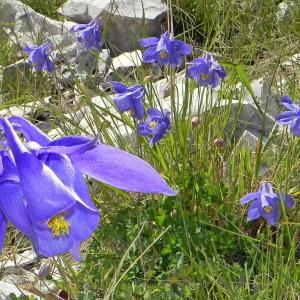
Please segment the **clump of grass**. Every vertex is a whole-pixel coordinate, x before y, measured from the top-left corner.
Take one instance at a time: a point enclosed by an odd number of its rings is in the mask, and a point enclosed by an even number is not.
[[[59,14],[57,13],[57,9],[61,7],[66,1],[67,0],[50,0],[45,3],[45,1],[39,0],[24,0],[20,1],[27,5],[34,9],[37,12],[51,18],[55,19],[59,19]]]

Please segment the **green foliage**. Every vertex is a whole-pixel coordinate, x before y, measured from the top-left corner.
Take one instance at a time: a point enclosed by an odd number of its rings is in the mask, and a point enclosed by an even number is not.
[[[207,51],[218,52],[222,52],[222,57],[235,62],[248,65],[252,65],[262,59],[272,55],[274,51],[278,50],[279,42],[286,52],[297,42],[300,30],[299,22],[300,18],[299,0],[291,1],[286,1],[289,7],[286,13],[280,13],[278,5],[281,1],[270,0],[266,1],[254,0],[244,0],[240,1],[232,0],[202,1],[192,0],[178,0],[172,1],[175,17],[181,25],[182,20],[189,24],[183,28],[193,33],[194,38],[200,42],[200,47]]]
[[[11,46],[7,35],[1,26],[1,16],[0,19],[0,62],[0,66],[2,66],[4,67],[13,63],[17,60],[17,52],[15,48]]]
[[[61,7],[66,1],[67,0],[47,0],[46,4],[45,1],[41,0],[22,0],[23,3],[29,6],[39,13],[54,19],[59,19],[59,14],[57,13],[57,9]]]
[[[33,300],[36,298],[33,296],[27,296],[25,295],[17,296],[13,293],[12,292],[9,296],[9,299],[14,300]]]

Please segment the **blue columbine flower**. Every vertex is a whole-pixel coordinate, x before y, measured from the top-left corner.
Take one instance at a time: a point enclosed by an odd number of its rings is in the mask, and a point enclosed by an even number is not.
[[[37,253],[48,257],[53,256],[69,251],[75,258],[80,259],[80,243],[89,237],[97,228],[100,218],[100,213],[91,199],[83,175],[87,175],[115,187],[135,192],[158,193],[169,195],[175,195],[176,191],[172,190],[165,181],[152,167],[142,160],[126,152],[107,145],[100,144],[97,139],[78,136],[68,136],[53,141],[46,135],[24,118],[15,116],[8,119],[0,119],[0,128],[4,131],[8,146],[0,151],[0,248],[3,246],[7,222],[9,221],[31,239]],[[22,142],[16,132],[23,134],[26,143]]]
[[[70,32],[77,33],[77,39],[80,44],[86,49],[89,49],[94,48],[100,51],[102,51],[102,41],[101,28],[100,21],[96,19],[93,19],[90,23],[86,24],[78,24],[71,27]]]
[[[33,65],[34,69],[37,71],[45,70],[49,72],[54,72],[55,68],[55,67],[54,63],[50,60],[49,56],[51,52],[53,47],[52,43],[46,42],[48,43],[45,43],[40,46],[32,45],[28,45],[23,48],[23,52],[30,53],[28,60],[29,64]]]
[[[209,87],[213,88],[217,87],[220,83],[226,76],[225,70],[215,61],[210,53],[205,53],[202,58],[197,58],[192,61],[188,64],[190,65],[186,73],[186,76],[193,79],[201,86]]]
[[[148,118],[142,123],[138,125],[138,134],[142,136],[151,136],[151,138],[149,142],[151,146],[152,146],[159,142],[159,141],[169,130],[171,126],[170,125],[170,116],[169,118],[170,113],[168,110],[164,110],[162,114],[158,109],[154,108],[152,108],[148,110]]]
[[[280,200],[281,199],[286,207],[290,208],[294,206],[294,202],[292,198],[289,194],[282,193],[279,195],[273,191],[272,185],[267,182],[261,185],[258,192],[252,192],[247,194],[240,200],[240,204],[244,204],[253,201],[248,210],[248,220],[253,220],[257,219],[261,217],[265,219],[270,225],[276,225],[279,221],[281,209]]]
[[[113,97],[114,102],[117,107],[121,112],[130,111],[132,112],[134,116],[138,119],[142,119],[144,116],[144,107],[143,103],[144,93],[144,88],[142,85],[138,84],[131,87],[128,87],[123,84],[119,82],[111,81],[111,83],[116,93]]]
[[[178,40],[172,38],[169,32],[165,32],[165,33],[161,35],[161,38],[153,37],[144,38],[140,40],[141,47],[147,48],[143,54],[143,61],[146,63],[150,63],[155,62],[161,65],[169,64],[174,68],[175,68],[181,65],[184,56],[191,54],[192,50],[192,46],[182,41]]]
[[[288,96],[284,96],[280,98],[282,103],[289,111],[281,112],[276,118],[276,121],[280,124],[286,125],[285,124],[291,125],[290,126],[290,130],[292,134],[296,136],[300,136],[300,107],[294,103],[292,101]]]

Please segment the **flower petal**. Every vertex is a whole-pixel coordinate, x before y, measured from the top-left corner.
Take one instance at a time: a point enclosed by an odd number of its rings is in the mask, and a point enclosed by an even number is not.
[[[280,210],[275,210],[277,211],[273,210],[275,211],[268,213],[263,212],[262,215],[262,216],[270,225],[274,226],[278,224],[280,216]]]
[[[11,182],[5,182],[0,185],[0,195],[1,193],[0,201],[0,205],[2,212],[9,221],[13,223],[15,227],[25,234],[32,240],[34,240],[34,234],[31,221],[28,214],[27,209],[23,201],[23,195],[19,184]]]
[[[24,195],[24,197],[28,203],[28,209],[31,213],[31,217],[36,221],[41,221],[52,218],[52,217],[60,212],[65,210],[73,205],[78,200],[78,196],[63,183],[53,171],[39,160],[28,153],[23,153],[18,164],[20,182]],[[65,172],[66,177],[70,175]]]
[[[42,223],[36,222],[34,223],[34,227],[36,238],[34,244],[36,253],[46,257],[50,257],[65,253],[69,251],[72,247],[74,242],[72,238],[67,235],[63,236],[63,235],[57,237],[53,235],[51,229],[48,227],[47,222]]]
[[[81,171],[81,172],[98,180],[118,188],[134,192],[155,193],[160,193],[168,195],[176,195],[177,191],[172,190],[158,172],[153,169],[150,165],[141,159],[124,151],[104,144],[101,144],[94,149],[81,154],[69,155],[72,161]]]
[[[151,63],[156,61],[155,57],[156,53],[156,47],[154,46],[152,46],[148,48],[143,52],[143,61],[146,63]]]
[[[288,209],[293,207],[295,205],[295,201],[294,201],[292,196],[288,194],[283,193],[279,194],[281,195],[281,200],[282,198],[283,202]]]
[[[204,64],[198,64],[190,66],[187,70],[186,75],[187,77],[191,78],[196,79],[202,74],[208,74],[209,70],[208,66],[207,65],[203,63]]]
[[[294,119],[291,123],[291,125],[290,129],[293,135],[298,136],[300,136],[300,114],[298,117]]]
[[[281,97],[281,103],[288,109],[292,111],[299,111],[300,109],[300,108],[297,104],[293,103],[292,99],[286,95]]]
[[[127,86],[121,83],[122,82],[111,81],[110,83],[112,84],[113,88],[114,89],[116,93],[123,93],[127,91]]]
[[[140,45],[145,48],[150,46],[157,45],[157,44],[159,40],[159,38],[155,37],[147,37],[149,38],[144,38],[139,40]]]
[[[1,183],[5,181],[11,181],[18,182],[19,180],[19,178],[18,171],[9,154],[9,153],[4,150],[1,150],[0,152],[0,156],[3,170],[2,171],[0,177],[0,183]]]
[[[99,212],[90,210],[78,203],[74,203],[76,204],[68,210],[63,213],[65,219],[70,225],[69,229],[69,233],[64,235],[54,236],[52,232],[47,223],[48,222],[34,224],[35,233],[37,238],[36,239],[35,247],[37,252],[47,257],[53,256],[67,252],[69,252],[74,255],[77,260],[80,260],[80,243],[90,237],[92,233],[96,230],[99,224],[100,216]]]
[[[256,192],[253,192],[249,193],[244,196],[240,199],[240,204],[244,204],[256,199],[260,197],[260,193]]]
[[[134,106],[131,100],[131,95],[128,93],[124,93],[126,94],[118,94],[113,98],[114,102],[118,109],[122,112],[128,111],[134,108]]]
[[[85,29],[90,25],[86,24],[78,24],[73,26],[68,30],[72,33],[73,32],[75,32],[80,31]]]
[[[192,45],[191,45],[179,40],[173,40],[172,43],[173,43],[173,47],[175,47],[176,51],[177,51],[182,55],[187,55],[191,54],[193,48]]]
[[[69,249],[69,253],[78,261],[82,260],[81,259],[80,252],[80,243],[76,241],[74,241],[73,246]]]
[[[52,153],[47,156],[45,162],[47,165],[51,169],[67,188],[75,193],[77,202],[91,210],[98,211],[94,204],[90,197],[87,185],[80,171],[76,167],[72,165],[72,163],[69,158],[65,155],[60,155]]]
[[[0,251],[2,251],[4,244],[5,240],[5,236],[7,225],[7,220],[3,214],[1,210],[0,211]]]
[[[135,112],[137,119],[141,120],[142,118],[143,120],[144,114],[144,106],[142,100],[138,99],[135,104]]]
[[[25,136],[27,142],[31,141],[35,141],[36,142],[42,146],[46,146],[51,140],[48,136],[33,124],[26,119],[19,116],[13,116],[9,118],[10,123],[12,123],[14,128],[20,132]],[[15,125],[19,125],[20,126],[15,126]]]
[[[81,242],[89,238],[92,234],[98,227],[100,219],[100,211],[92,211],[83,206],[79,203],[76,203],[72,208],[67,211],[66,219],[70,224],[70,235],[74,241],[75,240]]]
[[[279,124],[288,124],[293,121],[294,118],[296,117],[297,113],[293,111],[283,111],[285,112],[281,112],[275,119]]]
[[[42,147],[37,151],[39,154],[44,153],[71,154],[74,153],[80,153],[91,150],[92,149],[96,147],[98,143],[99,143],[98,138],[94,138],[85,136],[66,136],[53,141],[49,143],[46,147]]]
[[[248,213],[247,217],[248,221],[251,221],[257,219],[261,216],[260,209],[258,201],[254,201],[249,207],[248,209]]]
[[[38,46],[34,45],[27,45],[23,47],[22,51],[28,53],[30,53],[38,48]]]
[[[153,118],[162,118],[163,116],[163,115],[160,110],[159,110],[156,108],[149,108],[148,111],[148,115]]]

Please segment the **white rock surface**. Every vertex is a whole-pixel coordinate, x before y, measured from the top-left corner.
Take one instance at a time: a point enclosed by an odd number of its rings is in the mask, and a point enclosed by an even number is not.
[[[299,66],[300,62],[300,53],[297,53],[290,57],[284,62],[282,64],[283,67],[291,67],[297,65]]]
[[[125,78],[131,74],[136,68],[142,65],[142,53],[139,49],[131,52],[125,52],[118,56],[112,59],[112,62],[109,68],[106,76],[106,80],[109,81],[114,80],[118,81],[122,79],[120,78]]]
[[[34,299],[38,299],[35,295],[22,289],[11,283],[0,281],[0,299],[3,300],[8,300],[12,299],[10,296],[10,294],[15,294],[15,296],[19,297],[23,295],[30,296],[34,297],[32,298]]]
[[[249,93],[244,94],[240,91],[241,95],[240,99],[229,101],[225,99],[220,99],[218,91],[214,90],[211,91],[203,87],[196,88],[190,91],[187,99],[185,96],[185,82],[186,80],[184,72],[177,73],[175,79],[176,84],[175,95],[175,103],[177,111],[182,111],[185,105],[189,107],[188,109],[189,113],[198,115],[209,110],[218,110],[229,109],[230,104],[230,117],[227,129],[228,134],[234,130],[235,134],[233,135],[238,139],[243,133],[245,129],[257,136],[263,135],[268,136],[276,123],[271,115],[278,115],[280,108],[278,101],[278,96],[271,91],[267,81],[259,80],[252,82],[252,87],[262,110],[265,111],[265,105],[266,107],[266,112],[263,117],[255,104]],[[171,91],[167,79],[163,79],[154,83],[154,88],[157,100],[161,103],[162,108],[170,110],[172,109],[171,98]],[[188,103],[184,102],[188,99]]]
[[[259,104],[262,111],[265,112],[273,117],[275,117],[280,113],[281,109],[281,107],[279,99],[280,98],[278,94],[274,93],[271,89],[271,79],[269,78],[260,78],[251,82],[251,86],[253,90],[256,100]],[[252,97],[248,91],[246,91],[246,93],[243,97],[244,101],[245,101],[254,105],[255,107],[255,104]]]
[[[69,0],[59,9],[59,13],[71,20],[78,23],[87,23],[96,18],[100,18],[105,28],[107,25],[106,40],[110,47],[116,53],[127,51],[131,51],[135,49],[139,46],[138,41],[141,38],[149,36],[159,36],[162,32],[161,27],[166,18],[167,6],[160,0],[143,0],[139,1],[133,0],[117,0],[113,1],[109,0]]]
[[[64,23],[53,20],[38,13],[28,6],[17,0],[1,0],[0,5],[1,12],[0,21],[7,25],[5,27],[11,39],[17,44],[23,46],[26,44],[37,44],[38,39],[44,41],[48,40],[55,41],[55,45],[58,47],[62,47],[74,43],[76,39],[68,30],[64,25]]]

